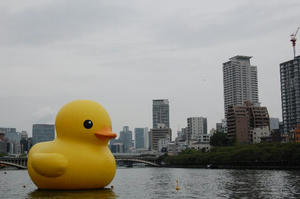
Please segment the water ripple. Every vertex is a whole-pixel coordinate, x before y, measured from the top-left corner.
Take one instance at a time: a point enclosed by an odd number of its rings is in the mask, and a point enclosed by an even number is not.
[[[112,191],[108,189],[80,191],[41,191],[37,189],[30,179],[26,170],[0,170],[0,198],[14,199],[19,198],[35,199],[38,198],[60,199],[69,198],[104,198],[108,199],[121,198],[155,199],[158,198],[199,198],[203,199],[216,198],[241,198],[246,199],[251,198],[266,199],[270,198],[275,199],[287,198],[291,199],[296,198],[300,198],[300,171],[253,170],[222,170],[200,169],[140,168],[131,168],[129,169],[118,169],[115,178],[112,183],[114,190]],[[176,180],[179,181],[180,190],[176,192]]]

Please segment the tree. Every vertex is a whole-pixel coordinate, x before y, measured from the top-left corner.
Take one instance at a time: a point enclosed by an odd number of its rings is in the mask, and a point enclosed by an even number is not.
[[[222,133],[218,132],[214,134],[210,137],[210,145],[215,146],[227,146],[231,145],[231,143],[229,139],[227,137],[225,133]]]

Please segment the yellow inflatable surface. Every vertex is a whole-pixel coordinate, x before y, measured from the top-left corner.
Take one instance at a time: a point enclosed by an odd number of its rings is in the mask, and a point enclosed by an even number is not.
[[[41,189],[89,189],[102,188],[108,185],[112,180],[115,174],[116,168],[116,162],[111,152],[108,147],[108,140],[117,136],[112,131],[110,118],[106,111],[99,103],[88,100],[76,100],[64,105],[57,114],[55,123],[57,135],[55,141],[46,142],[42,142],[34,145],[31,149],[28,156],[28,172],[33,182]]]

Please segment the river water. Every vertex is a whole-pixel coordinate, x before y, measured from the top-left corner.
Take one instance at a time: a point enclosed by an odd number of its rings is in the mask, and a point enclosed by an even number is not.
[[[134,198],[143,199],[172,198],[199,198],[203,199],[210,198],[274,198],[300,198],[300,171],[266,170],[233,170],[201,169],[158,168],[119,168],[111,185],[114,186],[113,190],[108,189],[102,190],[72,191],[42,191],[37,189],[30,179],[26,170],[0,170],[0,198],[6,199],[29,198],[49,198],[53,199],[78,198],[82,199],[97,198],[108,199],[119,198],[130,199]],[[176,178],[179,182],[180,190],[176,192]]]

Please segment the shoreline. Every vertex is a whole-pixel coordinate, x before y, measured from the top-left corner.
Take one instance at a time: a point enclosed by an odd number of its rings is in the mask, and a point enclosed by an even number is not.
[[[159,167],[141,167],[144,168],[178,168],[197,169],[222,169],[241,170],[300,170],[300,166],[298,165],[291,166],[275,165],[269,166],[271,165],[265,166],[260,165],[252,166],[247,166],[225,165],[163,165]],[[10,167],[8,168],[0,168],[0,171],[21,170],[28,170],[26,169],[28,168],[24,169]],[[116,168],[119,169],[127,169],[127,167],[125,168],[121,167],[123,168]],[[128,167],[131,168],[142,168],[140,167]]]
[[[299,165],[289,166],[276,165],[270,166],[271,165],[265,166],[245,166],[227,165],[166,165],[168,166],[163,166],[161,167],[168,168],[182,168],[207,169],[223,169],[242,170],[246,170],[244,169],[251,170],[300,170],[300,166]]]

